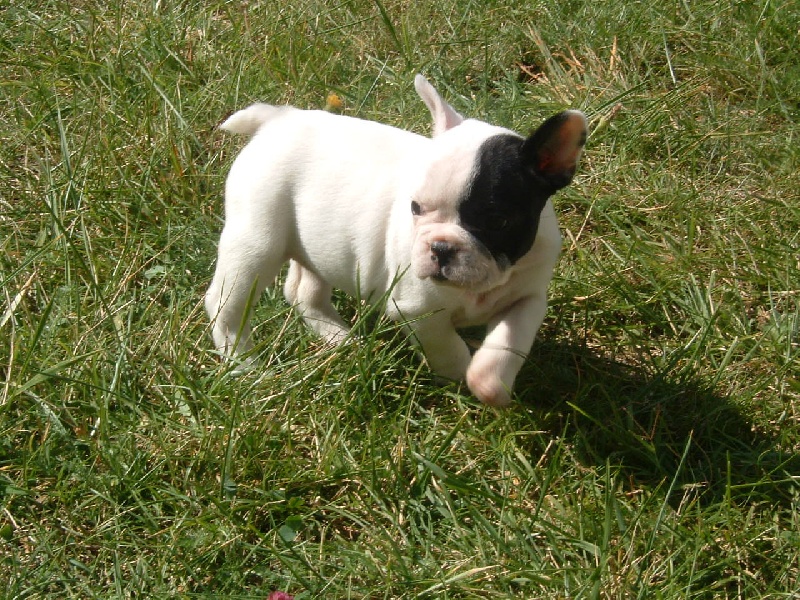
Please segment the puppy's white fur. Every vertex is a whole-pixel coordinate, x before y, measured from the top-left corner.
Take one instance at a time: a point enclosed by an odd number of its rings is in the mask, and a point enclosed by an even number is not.
[[[221,127],[227,131],[252,136],[231,167],[225,190],[225,224],[220,240],[216,271],[206,297],[206,308],[214,321],[212,334],[217,347],[228,355],[241,354],[251,348],[248,309],[278,274],[283,263],[291,261],[284,296],[320,336],[336,344],[344,340],[349,329],[330,302],[333,287],[364,298],[390,294],[386,310],[390,318],[407,321],[433,370],[446,378],[465,379],[472,392],[487,405],[509,404],[512,385],[545,315],[547,290],[562,242],[551,201],[544,206],[533,248],[512,266],[501,265],[458,223],[458,201],[474,175],[474,159],[482,143],[490,137],[513,132],[475,120],[463,118],[445,102],[426,80],[418,75],[415,84],[434,120],[432,139],[378,123],[322,112],[257,104],[234,114]],[[489,333],[473,356],[455,328],[487,323]],[[453,249],[452,261],[440,269],[430,256],[433,242],[443,242]],[[412,214],[411,203],[419,205],[418,214]]]

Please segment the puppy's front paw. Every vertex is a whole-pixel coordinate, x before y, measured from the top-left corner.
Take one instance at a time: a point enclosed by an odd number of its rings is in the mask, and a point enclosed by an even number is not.
[[[482,347],[475,354],[467,370],[466,379],[468,387],[477,398],[487,405],[498,407],[508,406],[511,402],[511,391],[520,360],[515,354],[506,350],[489,349]]]
[[[470,369],[467,374],[467,384],[472,393],[482,402],[490,406],[499,407],[503,407],[508,406],[511,402],[511,398],[510,391],[496,374],[492,373],[476,373],[474,369]]]

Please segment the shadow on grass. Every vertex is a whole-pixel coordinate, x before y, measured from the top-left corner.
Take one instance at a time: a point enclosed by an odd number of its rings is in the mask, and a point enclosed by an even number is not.
[[[764,501],[774,503],[788,503],[797,484],[790,475],[800,473],[800,456],[781,448],[777,437],[760,431],[732,399],[719,396],[698,377],[655,372],[643,367],[635,367],[600,356],[589,348],[556,341],[544,340],[537,343],[518,380],[517,396],[533,413],[538,422],[555,436],[564,435],[574,444],[578,458],[586,464],[603,465],[607,463],[618,466],[632,487],[676,484],[674,488],[685,492],[673,495],[676,502],[692,489],[702,502],[715,502],[727,497],[736,502]]]

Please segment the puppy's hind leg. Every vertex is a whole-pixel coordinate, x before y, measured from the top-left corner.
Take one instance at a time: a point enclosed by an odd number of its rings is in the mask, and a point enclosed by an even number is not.
[[[264,245],[251,243],[251,237],[226,228],[221,234],[216,270],[211,284],[205,296],[205,305],[209,316],[213,323],[212,334],[217,349],[228,356],[235,356],[246,352],[252,348],[249,320],[251,310],[267,286],[271,284],[280,270],[282,259],[279,253],[265,251]]]
[[[338,344],[343,341],[349,332],[349,328],[335,309],[331,301],[333,288],[313,272],[292,259],[284,289],[285,296],[288,302],[293,305],[303,318],[307,325],[329,344]]]

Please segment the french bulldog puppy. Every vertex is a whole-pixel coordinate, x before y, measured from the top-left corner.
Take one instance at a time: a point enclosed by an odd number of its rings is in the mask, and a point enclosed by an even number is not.
[[[571,182],[587,135],[586,118],[578,111],[566,111],[549,118],[527,138],[500,127],[460,116],[420,74],[414,86],[434,117],[432,139],[379,123],[324,112],[257,104],[231,115],[220,128],[252,137],[231,166],[225,189],[225,221],[219,244],[216,271],[205,300],[217,349],[232,357],[251,349],[249,309],[288,260],[290,264],[284,290],[286,299],[320,337],[335,344],[347,339],[349,328],[330,302],[333,288],[367,299],[387,298],[386,314],[407,324],[433,371],[446,378],[465,381],[476,397],[490,406],[509,405],[513,383],[546,313],[547,291],[562,243],[550,196]],[[484,343],[472,354],[456,329],[484,323],[488,328]]]

